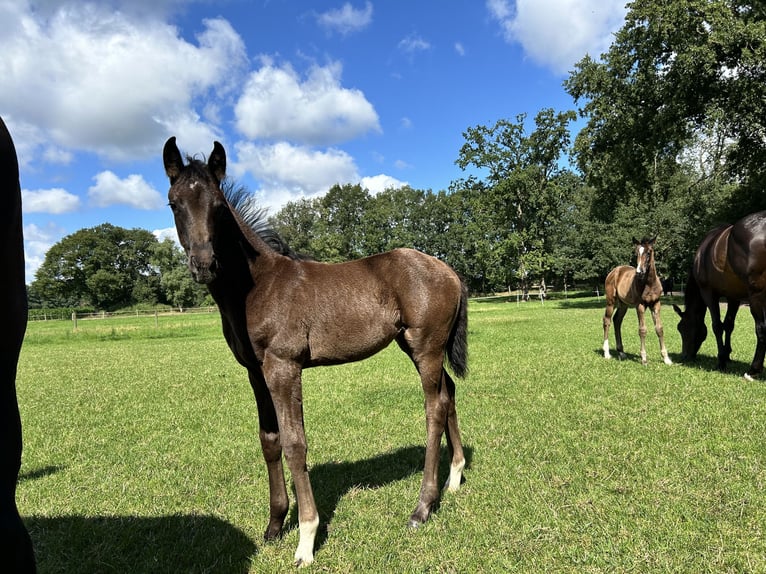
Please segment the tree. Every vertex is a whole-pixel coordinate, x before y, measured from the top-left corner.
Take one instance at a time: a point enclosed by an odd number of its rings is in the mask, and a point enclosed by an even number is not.
[[[569,123],[576,118],[574,111],[557,113],[549,108],[540,111],[535,118],[535,129],[529,134],[525,128],[526,114],[518,115],[515,122],[500,119],[493,127],[477,126],[469,129],[463,134],[467,142],[462,147],[456,164],[464,170],[470,166],[486,172],[486,179],[480,180],[473,176],[453,184],[454,189],[462,190],[470,198],[472,215],[471,219],[479,258],[491,264],[487,270],[489,286],[503,288],[516,279],[526,292],[532,278],[542,279],[552,266],[552,230],[566,202],[569,187],[558,185],[558,176],[567,171],[559,162],[570,144]]]
[[[312,245],[314,252],[319,259],[326,261],[342,261],[354,259],[364,256],[362,219],[370,199],[369,193],[358,184],[353,185],[349,184],[341,185],[335,184],[325,195],[319,199],[320,218],[317,224],[317,233]]]
[[[202,305],[208,296],[207,289],[193,280],[189,271],[187,264],[186,256],[180,247],[171,239],[167,238],[155,246],[150,262],[159,277],[160,290],[164,302],[180,309]]]
[[[106,223],[96,227],[80,230],[66,237],[51,247],[37,272],[32,287],[44,303],[72,305],[91,304],[103,309],[110,309],[134,303],[133,290],[137,283],[156,273],[149,261],[157,240],[151,232],[141,229],[126,229]]]
[[[718,175],[723,169],[729,178],[744,181],[762,178],[762,167],[766,161],[766,117],[763,110],[766,93],[766,6],[761,2],[735,0],[636,0],[631,3],[625,22],[607,53],[598,61],[587,56],[580,61],[565,83],[566,89],[582,107],[581,114],[589,120],[576,138],[575,151],[579,167],[603,198],[607,213],[623,195],[638,194],[651,201],[667,199],[668,182],[676,177],[679,168],[678,157],[705,133],[723,145],[711,174]]]

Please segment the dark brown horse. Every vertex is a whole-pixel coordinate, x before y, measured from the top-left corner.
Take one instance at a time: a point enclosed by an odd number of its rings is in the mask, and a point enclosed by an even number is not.
[[[762,372],[766,345],[766,210],[745,216],[734,224],[723,225],[709,232],[698,247],[689,275],[685,292],[685,312],[677,306],[673,306],[681,318],[678,329],[682,337],[682,359],[694,359],[707,335],[705,320],[706,311],[710,311],[712,328],[716,337],[718,352],[718,369],[725,370],[731,354],[731,337],[740,303],[747,302],[754,320],[757,343],[752,363],[744,377],[751,379]],[[722,297],[728,301],[725,319],[721,321],[719,301]]]
[[[0,302],[3,306],[3,334],[0,338],[0,563],[4,572],[35,572],[35,561],[30,538],[19,516],[15,500],[16,486],[21,463],[22,445],[22,431],[16,392],[16,382],[17,363],[27,323],[27,306],[22,228],[21,197],[18,164],[14,144],[4,122],[0,118],[0,266],[4,276],[0,284]]]
[[[611,358],[609,347],[609,330],[613,317],[617,352],[620,359],[625,359],[621,333],[622,321],[629,307],[636,308],[639,322],[640,350],[642,364],[647,364],[647,356],[645,346],[646,327],[645,322],[645,310],[650,309],[656,332],[659,339],[661,354],[665,363],[669,365],[672,363],[664,343],[664,335],[660,313],[661,306],[660,299],[663,289],[655,268],[654,247],[655,239],[644,238],[640,241],[633,239],[637,261],[636,268],[625,265],[614,268],[608,275],[605,282],[606,307],[603,322],[604,337],[603,346],[604,358]]]
[[[371,356],[395,340],[416,366],[425,396],[427,436],[424,472],[418,503],[410,518],[411,527],[426,522],[439,497],[437,478],[441,438],[445,431],[452,464],[447,489],[458,490],[465,462],[455,407],[455,384],[444,367],[445,355],[456,375],[463,377],[467,368],[467,292],[459,277],[447,264],[412,249],[402,249],[346,263],[328,264],[288,257],[289,251],[274,248],[274,239],[254,230],[249,212],[220,188],[225,176],[226,158],[223,146],[217,141],[207,163],[189,158],[186,166],[173,138],[168,139],[163,152],[165,170],[170,180],[169,200],[181,244],[186,252],[193,279],[207,285],[220,310],[225,338],[236,359],[247,369],[258,408],[261,444],[268,471],[270,492],[270,519],[264,535],[266,540],[279,536],[289,505],[281,458],[283,452],[293,478],[297,500],[300,537],[295,556],[296,566],[313,562],[314,541],[319,521],[306,462],[307,447],[302,410],[301,372],[303,368],[354,361]]]

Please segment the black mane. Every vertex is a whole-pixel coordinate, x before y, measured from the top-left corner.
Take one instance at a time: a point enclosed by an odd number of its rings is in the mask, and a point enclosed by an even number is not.
[[[257,204],[255,197],[244,187],[236,184],[226,177],[221,183],[220,188],[231,209],[237,213],[245,224],[249,226],[272,250],[291,259],[302,260],[312,259],[311,257],[294,251],[269,224],[267,218],[268,211]]]

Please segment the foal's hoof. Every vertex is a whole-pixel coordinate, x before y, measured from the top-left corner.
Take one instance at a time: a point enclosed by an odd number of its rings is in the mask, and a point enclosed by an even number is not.
[[[408,522],[407,526],[411,529],[417,529],[424,523],[420,521],[415,519],[414,519],[411,517]]]
[[[265,542],[268,542],[276,540],[280,538],[282,534],[282,530],[281,525],[275,526],[269,525],[264,533],[263,538]]]
[[[408,523],[408,527],[412,529],[416,529],[418,528],[427,521],[431,513],[430,508],[419,505],[417,509],[413,512],[409,519]]]

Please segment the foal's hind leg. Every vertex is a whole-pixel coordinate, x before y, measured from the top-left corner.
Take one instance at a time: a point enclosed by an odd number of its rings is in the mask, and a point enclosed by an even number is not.
[[[624,360],[627,356],[624,352],[621,330],[623,320],[628,307],[620,303],[613,317],[614,329],[616,344],[616,349],[620,360]]]
[[[427,436],[424,469],[418,504],[410,516],[409,525],[415,528],[426,521],[439,500],[438,471],[442,435],[447,430],[448,447],[451,453],[451,461],[450,476],[447,487],[451,490],[457,490],[460,484],[465,461],[455,407],[455,385],[443,367],[444,355],[442,346],[435,351],[419,352],[412,349],[414,338],[411,331],[397,337],[397,342],[413,361],[420,375],[424,396]]]
[[[446,393],[448,398],[446,432],[447,443],[451,463],[450,466],[450,474],[445,486],[451,493],[459,490],[462,480],[462,473],[465,466],[465,459],[458,424],[455,402],[455,383],[447,372],[442,368],[443,378],[443,384],[441,392]]]

